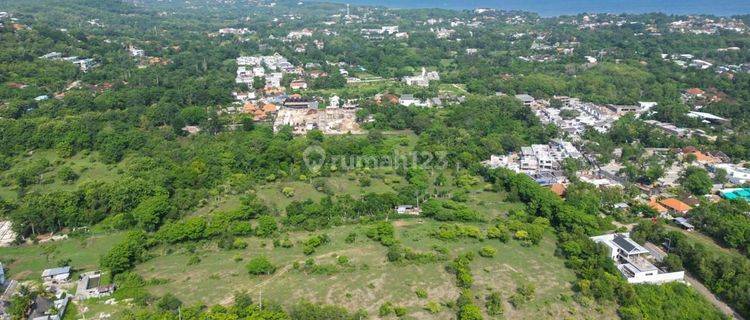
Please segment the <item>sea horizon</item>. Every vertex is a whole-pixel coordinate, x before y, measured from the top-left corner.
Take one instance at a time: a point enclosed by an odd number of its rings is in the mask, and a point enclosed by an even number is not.
[[[436,8],[442,9],[461,10],[480,8],[489,8],[501,10],[517,10],[537,13],[541,16],[548,17],[586,13],[611,13],[615,14],[626,13],[630,14],[653,13],[661,13],[673,15],[679,15],[702,14],[720,16],[728,16],[750,14],[750,1],[736,0],[719,0],[715,1],[701,0],[667,0],[663,1],[641,0],[628,1],[608,0],[554,0],[550,1],[534,0],[443,0],[436,1],[421,0],[311,0],[317,2],[348,3],[354,5],[382,6],[397,9]]]

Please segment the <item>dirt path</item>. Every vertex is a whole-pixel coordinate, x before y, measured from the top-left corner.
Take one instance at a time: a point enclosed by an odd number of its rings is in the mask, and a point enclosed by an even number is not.
[[[629,233],[633,228],[633,227],[637,225],[637,223],[624,224],[617,221],[612,221],[612,223],[614,226],[618,228],[622,227],[626,228]]]
[[[736,312],[728,305],[719,299],[706,287],[702,283],[692,276],[686,271],[685,274],[685,281],[715,306],[723,313],[729,317],[740,320],[744,320],[745,319]],[[652,254],[656,260],[662,260],[667,254],[660,248],[652,243],[648,242],[644,245]]]

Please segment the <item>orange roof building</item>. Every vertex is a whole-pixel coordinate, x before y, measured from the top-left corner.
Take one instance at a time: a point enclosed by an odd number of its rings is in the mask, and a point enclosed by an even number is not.
[[[267,119],[270,113],[276,112],[277,108],[274,104],[267,103],[260,107],[251,102],[246,102],[243,106],[242,111],[243,113],[252,115],[254,120],[263,120]]]
[[[705,154],[698,150],[693,147],[687,147],[683,149],[683,153],[686,155],[691,154],[695,155],[697,163],[698,162],[704,164],[708,164],[719,163],[720,161],[716,158],[710,155]]]
[[[671,211],[682,214],[684,214],[688,212],[692,209],[692,207],[677,199],[673,198],[668,198],[660,201],[660,203]]]
[[[686,89],[686,93],[690,95],[697,96],[704,95],[705,93],[704,91],[698,88],[691,88],[687,90]]]
[[[668,209],[657,202],[655,198],[652,197],[649,202],[648,205],[658,213],[661,215],[661,214],[665,214],[670,210]]]
[[[566,193],[566,186],[563,184],[559,183],[555,183],[550,186],[550,190],[554,193],[561,197],[564,197]]]
[[[276,105],[268,103],[263,106],[263,111],[267,113],[269,113],[276,112],[277,110]]]

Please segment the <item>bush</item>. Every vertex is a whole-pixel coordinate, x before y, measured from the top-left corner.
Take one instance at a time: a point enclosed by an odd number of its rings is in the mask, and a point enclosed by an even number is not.
[[[351,233],[349,233],[345,239],[345,242],[350,244],[355,242],[357,237],[357,234],[353,232]]]
[[[500,225],[489,227],[487,230],[487,238],[490,239],[497,239],[502,242],[506,242],[509,238],[509,232],[506,226],[501,224],[498,224]]]
[[[201,258],[196,255],[192,255],[189,259],[187,263],[188,266],[195,265],[201,262]]]
[[[233,241],[232,248],[235,249],[243,249],[247,248],[248,244],[244,241],[240,239],[236,239]]]
[[[493,292],[486,296],[486,302],[485,306],[487,311],[487,314],[491,316],[498,316],[504,313],[501,294],[497,292]]]
[[[379,309],[378,313],[380,317],[385,317],[393,313],[394,312],[393,308],[394,309],[393,305],[391,302],[387,302],[385,303],[379,307]]]
[[[479,251],[479,255],[483,257],[490,258],[495,256],[496,252],[497,251],[493,248],[489,246],[483,246]]]
[[[442,309],[441,305],[438,303],[434,301],[431,301],[427,303],[424,308],[426,310],[431,314],[435,314],[439,313]]]
[[[246,267],[247,270],[250,275],[268,275],[272,274],[276,271],[276,267],[264,256],[259,256],[250,260]]]
[[[426,290],[422,289],[417,289],[415,292],[416,296],[419,298],[424,299],[428,297],[428,294]]]
[[[158,300],[156,306],[160,309],[166,311],[175,311],[184,304],[176,297],[172,293],[167,293],[162,297]]]
[[[282,194],[287,197],[289,198],[293,197],[295,193],[295,189],[291,187],[284,187],[282,190]]]
[[[398,307],[394,307],[394,309],[393,309],[396,316],[401,317],[402,317],[407,314],[407,310],[406,308],[401,306],[396,306]]]

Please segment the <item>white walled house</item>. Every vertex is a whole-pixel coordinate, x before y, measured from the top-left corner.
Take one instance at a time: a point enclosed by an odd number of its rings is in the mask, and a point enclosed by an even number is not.
[[[594,242],[603,244],[608,247],[610,256],[614,261],[617,268],[629,283],[637,284],[641,283],[658,284],[675,281],[684,281],[684,271],[674,272],[665,272],[654,265],[646,258],[650,257],[650,252],[645,248],[629,238],[629,233],[614,233],[591,237]]]

